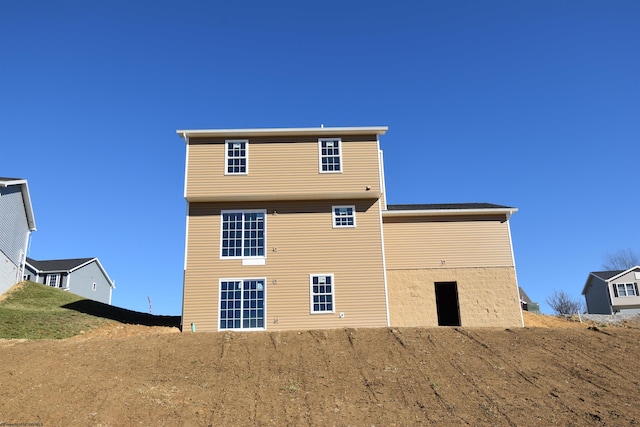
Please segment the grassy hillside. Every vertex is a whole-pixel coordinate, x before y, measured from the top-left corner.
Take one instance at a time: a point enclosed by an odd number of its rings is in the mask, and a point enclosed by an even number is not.
[[[82,332],[102,325],[111,321],[152,326],[179,326],[179,317],[171,316],[156,316],[132,311],[89,300],[74,294],[33,282],[23,282],[9,291],[4,300],[0,301],[0,338],[11,339],[21,338],[26,339],[59,339],[75,336]]]

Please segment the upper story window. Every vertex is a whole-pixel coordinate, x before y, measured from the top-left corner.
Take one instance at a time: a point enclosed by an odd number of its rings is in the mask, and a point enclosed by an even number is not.
[[[636,283],[627,283],[625,284],[614,284],[614,293],[616,297],[638,296],[638,288]]]
[[[248,140],[226,140],[226,149],[225,153],[226,165],[225,174],[230,175],[243,175],[248,173]]]
[[[332,206],[333,228],[347,228],[356,226],[355,221],[355,206]]]
[[[319,171],[322,173],[338,173],[342,171],[341,152],[341,139],[337,138],[332,138],[330,139],[319,139]]]
[[[266,227],[265,220],[266,210],[261,210],[257,211],[221,211],[221,258],[232,258],[265,257],[265,245]]]

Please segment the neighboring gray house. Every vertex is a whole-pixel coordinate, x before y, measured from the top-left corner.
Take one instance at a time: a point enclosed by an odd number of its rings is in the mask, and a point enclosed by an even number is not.
[[[587,312],[590,314],[615,314],[613,313],[631,314],[640,313],[640,296],[638,287],[640,283],[640,266],[636,266],[626,270],[622,270],[591,272],[584,286],[582,293],[585,297],[587,306]]]
[[[27,257],[24,279],[62,289],[89,299],[111,305],[112,290],[116,287],[97,258],[87,258],[37,261]]]
[[[25,261],[31,232],[36,230],[35,222],[30,198],[27,181],[23,179],[0,177],[0,295],[20,281],[23,275]]]

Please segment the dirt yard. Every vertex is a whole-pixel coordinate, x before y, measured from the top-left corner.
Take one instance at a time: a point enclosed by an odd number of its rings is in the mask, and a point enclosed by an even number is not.
[[[370,329],[272,333],[178,333],[176,329],[113,324],[79,337],[56,341],[0,340],[0,423],[40,423],[44,426],[222,426],[281,425],[300,426],[398,426],[427,425],[450,426],[621,426],[640,425],[640,369],[640,324],[631,322],[618,326],[587,325],[546,316],[526,316],[528,327],[520,329],[412,328]]]

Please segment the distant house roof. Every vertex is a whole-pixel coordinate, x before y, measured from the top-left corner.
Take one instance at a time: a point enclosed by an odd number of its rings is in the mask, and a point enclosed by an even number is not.
[[[529,304],[533,302],[526,293],[522,287],[518,287],[520,298],[523,301]]]
[[[27,180],[19,178],[0,177],[0,186],[5,188],[11,185],[19,185],[21,189],[27,219],[27,223],[30,231],[36,231],[36,227],[34,215],[29,191],[28,187]]]
[[[401,216],[422,215],[426,216],[431,215],[454,215],[477,214],[489,214],[493,213],[504,214],[508,216],[517,211],[517,208],[506,206],[487,203],[449,203],[445,204],[401,204],[387,205],[386,210],[382,211],[384,216]]]
[[[96,258],[86,258],[68,259],[52,260],[38,261],[31,258],[27,257],[27,263],[34,268],[39,271],[44,272],[67,272],[76,269],[81,266],[91,261]]]
[[[601,271],[593,272],[589,273],[589,275],[585,284],[582,291],[582,295],[585,295],[589,286],[592,276],[598,277],[606,282],[613,280],[631,271],[636,271],[640,272],[640,266],[635,266],[626,270],[617,270]]]
[[[95,261],[97,265],[104,275],[111,287],[115,289],[115,285],[97,258],[84,258],[68,259],[52,260],[38,261],[28,257],[26,259],[26,264],[39,273],[61,273],[63,272],[70,273],[77,269]]]
[[[626,270],[612,270],[610,271],[605,271],[593,272],[589,273],[600,278],[606,281],[615,276],[616,276],[625,271]]]

